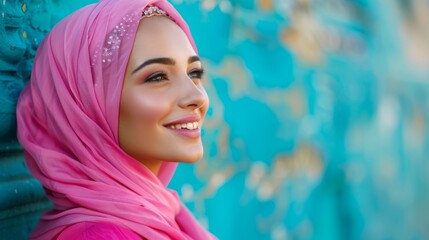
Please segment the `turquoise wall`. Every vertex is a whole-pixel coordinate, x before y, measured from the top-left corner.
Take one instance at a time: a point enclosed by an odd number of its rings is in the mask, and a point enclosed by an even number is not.
[[[198,165],[181,165],[171,185],[178,190],[185,202],[210,229],[222,239],[429,239],[429,211],[426,205],[428,201],[429,139],[428,129],[429,119],[429,2],[425,0],[400,1],[396,0],[321,0],[299,1],[267,0],[237,0],[201,1],[183,0],[174,2],[190,24],[209,73],[206,84],[211,100],[210,116],[205,126],[206,159]]]
[[[211,99],[209,115],[204,127],[205,159],[194,165],[181,164],[170,186],[177,191],[199,220],[221,239],[429,239],[429,211],[425,205],[429,200],[429,178],[426,173],[429,169],[429,69],[429,2],[425,0],[298,0],[294,1],[272,0],[171,0],[191,26],[208,74],[204,82]],[[35,50],[43,37],[54,23],[76,8],[91,1],[22,1],[1,2],[0,30],[2,44],[0,60],[0,237],[25,239],[41,211],[49,207],[39,184],[30,177],[23,163],[21,150],[15,139],[14,108],[18,94],[28,79]]]
[[[30,77],[32,62],[37,48],[41,41],[53,25],[75,9],[90,2],[82,0],[78,1],[54,0],[1,0],[0,5],[0,98],[0,239],[27,239],[30,231],[36,223],[41,212],[47,210],[50,206],[39,183],[30,175],[24,164],[22,150],[17,141],[16,134],[15,108],[17,99],[21,90]]]

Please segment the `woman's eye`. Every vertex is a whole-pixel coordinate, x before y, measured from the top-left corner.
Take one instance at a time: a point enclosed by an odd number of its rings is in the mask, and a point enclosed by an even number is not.
[[[146,78],[145,82],[160,82],[166,80],[168,80],[166,74],[162,72],[157,72],[159,73],[155,73]]]
[[[201,79],[203,77],[204,71],[203,69],[194,69],[188,73],[188,76],[192,79]]]

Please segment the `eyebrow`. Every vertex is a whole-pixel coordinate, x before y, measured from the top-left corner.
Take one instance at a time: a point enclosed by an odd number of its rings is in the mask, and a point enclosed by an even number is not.
[[[135,69],[133,70],[132,74],[136,73],[138,71],[146,66],[150,65],[151,64],[158,64],[171,65],[175,65],[176,61],[171,58],[154,58],[146,61],[141,64]],[[188,64],[190,64],[197,61],[200,61],[200,58],[197,56],[190,56],[188,60]]]
[[[200,61],[200,58],[197,56],[191,56],[188,60],[188,64],[190,64],[197,61]]]

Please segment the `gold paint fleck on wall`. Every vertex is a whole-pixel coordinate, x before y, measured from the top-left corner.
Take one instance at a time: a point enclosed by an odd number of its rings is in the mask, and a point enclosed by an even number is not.
[[[290,198],[297,200],[307,199],[312,190],[319,182],[324,170],[324,165],[320,154],[312,145],[305,143],[298,145],[296,151],[290,154],[282,154],[276,157],[272,162],[271,167],[263,162],[254,162],[252,165],[246,180],[246,186],[249,191],[247,195],[243,197],[242,202],[250,201],[251,197],[250,192],[254,192],[257,199],[261,201],[275,200],[275,209],[271,215],[265,216],[258,216],[256,220],[260,231],[265,232],[271,230],[273,225],[281,221],[287,213]]]
[[[298,26],[300,25],[294,27],[286,29],[282,32],[281,37],[281,41],[289,48],[303,61],[310,64],[319,64],[322,60],[322,55],[321,50],[313,34],[310,30],[308,26]]]
[[[304,113],[305,115],[307,111],[307,101],[308,97],[306,96],[302,90],[297,87],[294,88],[290,89],[289,88],[288,94],[284,95],[286,100],[286,101],[292,110],[292,113],[294,117],[299,118],[304,117]]]
[[[427,131],[426,120],[423,111],[419,110],[415,110],[412,114],[410,120],[409,118],[404,127],[405,135],[406,138],[410,139],[406,140],[408,143],[415,147],[419,147],[417,146],[423,147],[424,144]]]
[[[216,0],[202,0],[201,6],[203,10],[208,12],[209,11],[213,10],[216,6],[218,4]]]
[[[291,85],[286,89],[279,89],[281,88],[271,89],[257,88],[252,96],[257,99],[265,103],[272,109],[284,109],[285,106],[292,111],[274,111],[280,121],[286,121],[292,117],[296,119],[300,119],[304,117],[308,110],[307,108],[308,104],[308,97],[306,92],[301,85],[295,83]],[[289,112],[293,114],[291,116]]]
[[[273,1],[271,0],[259,0],[259,7],[262,11],[263,10],[269,11],[273,9]]]
[[[415,111],[413,115],[413,126],[415,126],[418,131],[419,132],[423,134],[427,131],[426,121],[425,116],[423,112],[424,111],[419,110],[417,111]]]
[[[306,183],[311,184],[317,183],[321,177],[324,169],[324,165],[319,152],[312,146],[308,144],[301,144],[293,154],[282,154],[276,157],[272,162],[271,168],[270,166],[268,170],[259,171],[264,175],[254,184],[259,199],[270,199],[275,195],[282,195],[281,189],[283,185],[300,179],[304,177],[308,180]]]
[[[281,175],[288,176],[292,178],[298,175],[303,175],[307,176],[311,180],[315,181],[321,177],[323,166],[322,160],[320,156],[316,150],[309,145],[305,144],[299,146],[294,154],[289,156],[279,156],[274,162],[274,175]]]
[[[221,171],[216,172],[210,176],[210,178],[204,191],[204,196],[212,196],[216,193],[219,188],[223,186],[225,182],[231,178],[234,174],[235,171],[233,166],[229,166]]]
[[[236,57],[231,57],[229,56],[224,58],[224,60],[219,68],[216,70],[220,77],[225,77],[227,80],[230,79],[229,84],[229,95],[232,99],[236,99],[249,94],[248,89],[253,87],[253,83],[251,80],[251,75],[250,75],[240,59]]]
[[[302,2],[296,10],[291,16],[291,25],[284,29],[282,31],[280,35],[280,41],[293,51],[301,60],[307,63],[312,64],[320,64],[323,59],[321,58],[323,57],[321,48],[318,37],[321,28],[320,23],[316,20],[309,7],[307,2]]]
[[[399,29],[402,33],[401,35],[406,44],[403,44],[406,55],[409,60],[411,66],[416,67],[420,69],[426,70],[429,63],[429,47],[427,43],[429,40],[429,29],[427,25],[429,21],[429,2],[422,0],[416,0],[412,2],[412,14],[406,15],[407,16],[402,23]]]

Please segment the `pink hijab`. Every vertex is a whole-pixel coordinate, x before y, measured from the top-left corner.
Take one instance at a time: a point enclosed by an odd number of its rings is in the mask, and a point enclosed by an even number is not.
[[[213,239],[214,237],[203,229],[188,210],[181,203],[176,193],[166,188],[176,168],[177,163],[164,163],[156,176],[143,165],[126,154],[118,145],[118,123],[119,105],[124,75],[142,11],[149,4],[156,5],[167,12],[188,36],[189,40],[196,49],[187,25],[176,10],[166,0],[103,0],[98,3],[87,6],[69,16],[56,25],[40,46],[35,58],[31,80],[20,96],[17,109],[18,137],[25,150],[26,163],[32,173],[43,185],[49,198],[54,203],[54,208],[43,215],[31,235],[31,239],[53,239],[67,227],[80,222],[103,222],[112,223],[131,230],[148,239]]]

